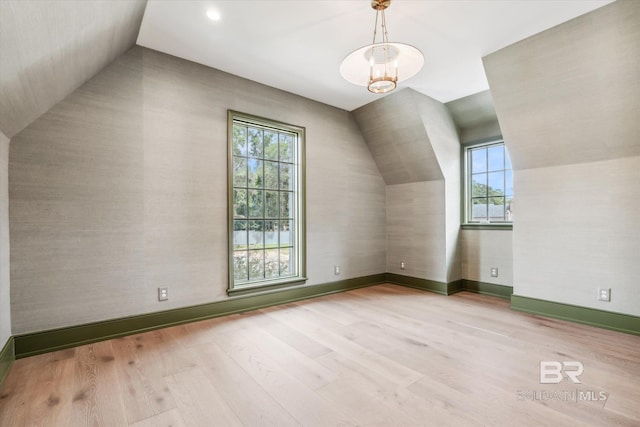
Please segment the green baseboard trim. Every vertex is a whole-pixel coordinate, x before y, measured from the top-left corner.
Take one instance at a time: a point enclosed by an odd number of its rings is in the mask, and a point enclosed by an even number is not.
[[[450,295],[459,291],[462,290],[461,281],[458,281],[447,283],[435,281],[392,273],[386,273],[386,282],[394,284],[432,292],[444,295]]]
[[[1,387],[15,359],[14,337],[11,336],[5,344],[0,352],[0,387]]]
[[[509,286],[493,284],[484,282],[480,282],[466,279],[462,279],[462,290],[476,293],[486,295],[493,296],[505,299],[510,299],[513,293],[513,287]]]
[[[443,295],[451,295],[463,291],[467,291],[492,296],[509,299],[513,293],[513,287],[500,285],[463,279],[447,283],[434,281],[425,279],[391,273],[387,273],[387,282],[408,287],[434,292]]]
[[[626,314],[612,312],[591,308],[537,299],[516,295],[512,295],[511,300],[511,309],[537,315],[564,320],[635,335],[640,335],[640,317]]]
[[[110,339],[191,322],[263,308],[373,285],[386,282],[386,273],[315,285],[305,285],[287,289],[257,293],[247,296],[240,296],[205,304],[92,323],[13,336],[15,341],[15,358],[21,358]]]
[[[636,335],[640,335],[640,317],[514,295],[511,287],[472,281],[464,279],[453,282],[446,283],[389,273],[373,275],[316,285],[305,285],[282,290],[266,291],[250,295],[233,297],[221,301],[116,319],[13,336],[7,342],[0,353],[0,387],[14,360],[30,356],[157,329],[222,316],[263,308],[384,283],[390,283],[437,293],[443,295],[449,295],[461,291],[468,291],[505,298],[511,297],[511,308],[518,311],[575,322]]]
[[[465,290],[464,287],[464,283],[463,279],[447,283],[447,295],[451,295]]]

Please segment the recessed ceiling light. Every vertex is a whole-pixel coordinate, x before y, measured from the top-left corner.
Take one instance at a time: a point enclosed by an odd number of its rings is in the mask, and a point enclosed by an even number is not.
[[[206,15],[210,20],[215,21],[219,21],[221,18],[221,16],[219,12],[213,9],[209,9],[206,13]]]

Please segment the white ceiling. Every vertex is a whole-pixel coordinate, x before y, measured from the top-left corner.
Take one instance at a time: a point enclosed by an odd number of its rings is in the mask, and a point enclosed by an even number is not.
[[[178,0],[148,0],[137,42],[140,45],[199,63],[350,111],[379,98],[362,87],[353,85],[342,79],[338,69],[342,59],[352,51],[371,42],[375,15],[369,0],[225,0],[190,1]],[[458,0],[394,0],[386,13],[390,40],[414,45],[424,53],[425,65],[420,73],[402,84],[445,103],[489,88],[480,58],[492,52],[609,3],[612,0],[510,0],[506,1]],[[215,22],[205,17],[208,9],[217,10],[223,19]]]

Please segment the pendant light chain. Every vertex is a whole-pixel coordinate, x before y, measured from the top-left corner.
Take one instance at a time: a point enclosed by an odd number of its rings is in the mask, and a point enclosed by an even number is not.
[[[376,42],[377,31],[378,23],[378,19],[380,12],[381,11],[376,11],[376,17],[374,25],[374,29],[373,36],[372,44],[375,44]]]
[[[383,31],[383,43],[388,43],[388,35],[386,23],[385,10],[383,10],[381,11],[382,19],[382,23],[381,28]]]
[[[388,29],[387,31],[385,12],[384,10],[376,10],[376,17],[374,27],[373,37],[372,44],[376,44],[377,32],[378,27],[379,15],[382,15],[381,22],[381,26],[380,26],[382,33],[382,43],[388,43]]]

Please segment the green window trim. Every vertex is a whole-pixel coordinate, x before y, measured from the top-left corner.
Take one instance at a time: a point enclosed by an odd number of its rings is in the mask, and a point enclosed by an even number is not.
[[[305,169],[305,128],[235,111],[228,110],[228,241],[229,263],[228,294],[250,293],[287,286],[298,286],[306,281]]]
[[[513,223],[474,223],[466,224],[464,223],[460,225],[462,230],[502,230],[509,231],[513,230]]]
[[[500,136],[464,145],[462,149],[462,168],[461,173],[462,179],[461,228],[467,230],[472,229],[495,230],[513,230],[512,204],[514,195],[513,188],[513,172],[506,145]],[[484,206],[484,216],[482,211]]]

